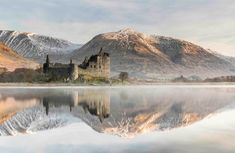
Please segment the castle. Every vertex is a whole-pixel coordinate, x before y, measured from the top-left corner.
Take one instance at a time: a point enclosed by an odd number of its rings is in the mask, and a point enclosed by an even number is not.
[[[109,54],[103,51],[102,48],[101,48],[98,54],[92,56],[88,58],[86,57],[82,64],[78,65],[74,64],[71,59],[70,62],[70,64],[52,63],[50,63],[49,57],[47,54],[46,63],[43,64],[43,73],[52,75],[53,77],[68,80],[76,80],[81,76],[87,75],[88,76],[94,77],[109,78],[110,74],[110,59]]]

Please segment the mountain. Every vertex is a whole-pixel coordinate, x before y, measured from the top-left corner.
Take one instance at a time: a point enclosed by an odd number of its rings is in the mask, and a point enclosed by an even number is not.
[[[0,42],[4,43],[22,56],[36,61],[40,63],[45,62],[45,55],[49,54],[51,61],[56,62],[67,63],[71,57],[75,62],[80,63],[83,61],[86,56],[90,56],[99,52],[100,48],[102,47],[104,51],[110,53],[111,59],[111,75],[116,76],[123,71],[127,71],[130,77],[133,77],[143,79],[171,79],[183,75],[187,77],[194,76],[203,78],[210,77],[214,77],[224,75],[235,75],[235,62],[234,58],[226,57],[212,52],[192,43],[182,40],[166,37],[146,34],[138,32],[132,29],[124,29],[117,32],[111,32],[98,35],[81,47],[81,45],[75,44],[65,40],[50,37],[32,33],[28,33],[13,31],[0,31]]]
[[[1,68],[5,68],[10,71],[12,71],[16,69],[17,68],[27,68],[34,69],[38,67],[39,65],[36,63],[28,59],[24,58],[19,55],[13,50],[5,45],[6,44],[0,43],[0,66]]]
[[[182,40],[166,37],[161,36],[149,35],[138,32],[131,29],[126,29],[116,32],[111,32],[97,35],[91,40],[79,49],[72,52],[71,57],[76,60],[82,61],[85,56],[89,56],[98,52],[102,46],[104,51],[110,53],[111,61],[111,65],[112,75],[116,75],[122,71],[127,71],[131,77],[150,79],[173,78],[180,75],[190,76],[193,75],[203,77],[207,77],[225,75],[235,74],[234,67],[231,63],[209,52],[203,48],[192,43]]]
[[[235,66],[235,57],[230,56],[222,55],[217,52],[209,50],[211,53],[220,58],[230,63]]]
[[[0,30],[0,41],[4,43],[8,46],[14,50],[20,55],[27,58],[34,59],[37,61],[42,62],[42,60],[44,60],[45,55],[49,54],[53,58],[57,58],[57,59],[62,57],[62,55],[67,54],[76,49],[80,47],[80,45],[75,44],[65,40],[50,37],[36,34],[34,33],[30,33],[20,32],[14,31]]]

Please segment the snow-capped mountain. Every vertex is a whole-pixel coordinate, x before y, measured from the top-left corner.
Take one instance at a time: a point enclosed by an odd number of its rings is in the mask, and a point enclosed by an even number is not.
[[[133,77],[141,79],[160,79],[158,80],[167,79],[172,79],[183,75],[187,77],[194,76],[203,78],[220,76],[225,75],[235,75],[235,60],[212,52],[194,44],[186,41],[167,37],[146,34],[138,32],[132,29],[124,29],[117,32],[111,32],[98,35],[81,47],[81,45],[74,44],[68,41],[31,33],[25,33],[13,31],[0,31],[0,42],[2,42],[17,52],[21,56],[32,59],[40,63],[45,62],[45,55],[49,54],[52,62],[68,63],[70,58],[80,64],[86,56],[90,56],[99,52],[102,46],[104,51],[110,53],[111,61],[111,76],[117,76],[120,72],[124,71],[128,72],[130,77]]]
[[[14,31],[0,30],[0,41],[4,43],[9,47],[16,51],[21,56],[29,58],[34,59],[41,62],[42,58],[44,60],[45,55],[50,54],[48,55],[53,55],[50,57],[67,54],[80,47],[80,45],[72,43],[68,41],[60,39],[50,37],[37,34],[33,33],[29,33],[21,32]]]
[[[1,68],[5,68],[9,71],[13,71],[17,68],[26,68],[35,69],[39,67],[39,64],[23,57],[19,55],[13,50],[4,44],[0,42],[0,66]]]
[[[235,72],[233,71],[234,67],[231,63],[214,55],[203,48],[192,43],[185,41],[177,39],[167,37],[151,35],[147,35],[130,29],[126,29],[116,32],[112,32],[101,34],[96,36],[82,47],[79,49],[73,52],[71,57],[76,60],[77,59],[81,61],[86,56],[97,53],[100,49],[102,47],[104,51],[110,53],[111,59],[111,65],[112,75],[116,75],[121,71],[126,71],[132,76],[140,78],[160,78],[164,76],[168,78],[177,76],[182,75],[190,76],[195,75],[203,77],[226,75],[234,74]]]
[[[223,59],[228,62],[235,66],[235,57],[223,55],[218,53],[218,52],[213,51],[209,50],[209,52],[210,52],[216,56],[222,59]],[[234,70],[235,72],[235,69]]]

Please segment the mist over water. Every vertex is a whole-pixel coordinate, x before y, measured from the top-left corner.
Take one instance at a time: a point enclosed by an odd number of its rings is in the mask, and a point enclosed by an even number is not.
[[[70,141],[63,142],[62,149],[70,148],[70,152],[76,152],[79,147],[86,152],[94,152],[98,148],[106,152],[176,152],[174,151],[186,152],[193,151],[189,148],[194,148],[195,152],[228,152],[235,150],[234,146],[231,142],[235,140],[235,120],[233,119],[235,102],[235,88],[229,87],[194,87],[160,86],[142,87],[135,86],[131,87],[114,87],[74,88],[70,89],[66,88],[14,88],[0,89],[0,136],[0,142],[15,141],[15,148],[24,145],[24,141],[33,139],[32,143],[37,144],[40,139],[42,142],[42,148],[50,148],[51,152],[56,152],[57,145],[61,143],[60,136]],[[49,146],[42,141],[47,139],[49,132],[54,139],[49,140],[53,146]],[[120,145],[120,148],[113,149],[112,146]],[[28,147],[31,151],[35,149],[34,147]],[[78,137],[83,139],[77,141]],[[25,140],[19,143],[21,139]],[[7,146],[12,147],[9,143]]]

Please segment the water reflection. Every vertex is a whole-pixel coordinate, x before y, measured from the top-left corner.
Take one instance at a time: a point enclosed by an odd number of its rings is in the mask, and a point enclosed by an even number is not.
[[[67,94],[62,94],[58,95],[55,93],[56,95],[46,95],[46,96],[42,98],[43,104],[46,110],[46,113],[48,116],[49,112],[49,108],[51,107],[55,107],[68,106],[71,113],[74,107],[82,107],[85,113],[89,113],[98,117],[101,123],[104,119],[109,117],[110,113],[110,96],[108,93],[102,92],[94,92],[90,91],[82,92],[74,91]]]
[[[30,131],[39,131],[63,126],[67,125],[68,121],[74,122],[79,120],[74,120],[70,121],[70,118],[76,118],[81,120],[98,132],[106,133],[123,137],[133,137],[139,134],[157,130],[162,131],[187,126],[201,120],[207,116],[227,108],[233,104],[235,97],[234,89],[212,88],[162,88],[158,87],[140,88],[131,87],[129,88],[91,88],[67,89],[0,89],[0,125],[0,135],[14,135],[14,133],[26,133]]]

